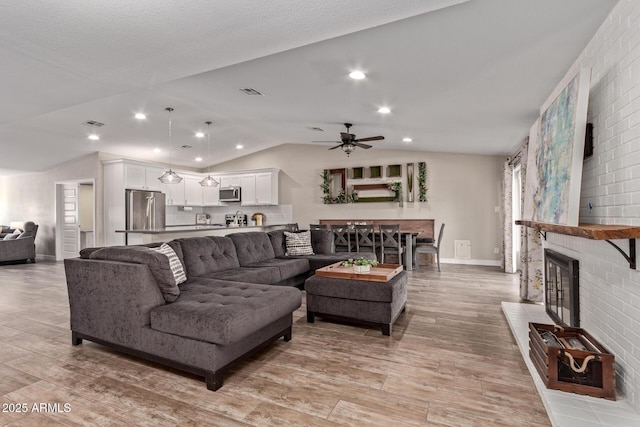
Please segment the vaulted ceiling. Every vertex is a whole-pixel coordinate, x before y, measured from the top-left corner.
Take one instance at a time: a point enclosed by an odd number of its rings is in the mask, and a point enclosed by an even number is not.
[[[98,151],[165,163],[169,161],[168,115],[164,107],[172,107],[172,163],[199,168],[284,143],[313,144],[315,140],[338,140],[344,122],[355,123],[351,131],[361,137],[383,134],[386,140],[372,143],[377,148],[493,154],[509,154],[528,131],[542,104],[607,16],[617,0],[361,0],[312,2],[301,0],[191,0],[179,3],[162,0],[93,2],[66,0],[58,2],[11,2],[0,9],[0,146],[0,174],[44,171],[85,154]],[[196,131],[205,131],[207,120],[211,120],[211,154],[208,158],[206,138],[195,138]],[[359,68],[368,75],[364,80],[351,80],[348,73]],[[241,88],[254,88],[264,95],[247,96]],[[95,129],[82,123],[98,121],[105,125]],[[380,106],[390,107],[390,115],[376,112]],[[94,131],[101,137],[97,142],[86,139]],[[135,120],[136,112],[146,113],[147,120]]]

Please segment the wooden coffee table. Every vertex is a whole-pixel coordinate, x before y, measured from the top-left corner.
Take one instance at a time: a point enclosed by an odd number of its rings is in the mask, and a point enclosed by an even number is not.
[[[351,267],[342,267],[342,261],[317,270],[314,275],[305,281],[307,316],[307,323],[314,323],[316,315],[323,317],[331,317],[339,320],[356,321],[381,327],[383,335],[390,335],[393,324],[399,315],[405,310],[407,297],[407,274],[401,265],[389,264],[378,264],[377,268],[372,268],[370,273],[362,274],[355,273]]]

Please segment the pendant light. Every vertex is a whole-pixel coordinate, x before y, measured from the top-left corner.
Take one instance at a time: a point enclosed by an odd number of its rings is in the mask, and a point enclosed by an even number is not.
[[[162,176],[158,178],[162,183],[167,184],[176,184],[181,182],[183,178],[178,175],[177,173],[172,170],[172,125],[171,114],[174,109],[170,107],[164,109],[169,112],[169,155],[170,165],[169,170],[165,171]]]
[[[220,183],[214,179],[210,174],[210,166],[211,162],[210,151],[210,130],[211,120],[206,122],[208,129],[207,135],[208,145],[208,149],[207,160],[209,163],[208,171],[208,175],[203,180],[199,182],[201,186],[206,187],[217,187]]]

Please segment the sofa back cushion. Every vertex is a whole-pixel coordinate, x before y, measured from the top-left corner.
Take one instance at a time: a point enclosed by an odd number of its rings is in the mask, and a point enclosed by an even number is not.
[[[311,241],[314,253],[317,254],[331,254],[335,252],[334,247],[334,236],[332,230],[322,229],[318,229],[316,230],[311,230]]]
[[[234,243],[238,259],[241,266],[247,265],[275,258],[274,250],[268,235],[263,232],[248,232],[244,233],[236,233],[226,236],[231,239]]]
[[[284,229],[269,231],[267,234],[271,242],[274,252],[275,257],[280,257],[285,256],[286,250],[286,242],[284,233]]]
[[[207,275],[207,274],[232,268],[236,268],[240,266],[233,241],[229,237],[212,236],[207,237],[195,237],[178,239],[182,250],[183,257],[183,261],[186,271],[187,277],[195,277]]]
[[[123,262],[142,264],[146,264],[151,272],[166,302],[172,302],[176,300],[181,293],[175,279],[167,256],[161,253],[142,246],[113,246],[101,248],[90,253],[88,258],[95,259]],[[135,286],[136,282],[135,277],[131,277],[131,286]]]

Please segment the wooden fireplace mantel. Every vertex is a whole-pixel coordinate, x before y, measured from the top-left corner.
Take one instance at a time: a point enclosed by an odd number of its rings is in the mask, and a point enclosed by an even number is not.
[[[518,225],[525,226],[539,230],[546,240],[546,232],[573,236],[596,240],[603,240],[609,243],[621,253],[629,263],[631,269],[636,269],[636,256],[635,239],[640,237],[640,226],[613,225],[593,224],[582,223],[577,226],[570,226],[523,220],[518,220],[514,222]],[[611,241],[615,239],[629,239],[629,254],[625,253],[621,248]]]

